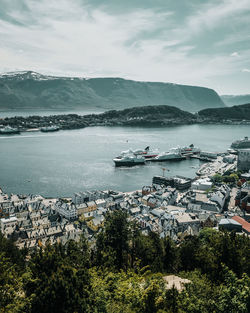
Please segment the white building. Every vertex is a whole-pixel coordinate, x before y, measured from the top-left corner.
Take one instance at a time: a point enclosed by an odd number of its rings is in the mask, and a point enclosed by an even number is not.
[[[0,229],[3,235],[7,237],[8,235],[12,234],[15,229],[17,224],[17,220],[16,216],[11,216],[8,218],[4,218],[0,219]]]
[[[75,205],[76,204],[71,203],[67,203],[59,201],[55,204],[55,210],[62,216],[69,220],[72,220],[77,218],[77,209]]]
[[[210,179],[208,178],[202,178],[197,180],[193,182],[192,183],[191,187],[192,189],[201,190],[207,190],[211,188],[212,187],[212,183]]]

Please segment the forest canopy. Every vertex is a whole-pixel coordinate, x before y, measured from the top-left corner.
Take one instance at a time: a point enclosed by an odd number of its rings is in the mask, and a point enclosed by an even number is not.
[[[64,245],[58,243],[52,246],[48,244],[33,251],[18,250],[13,241],[0,236],[0,312],[108,312],[216,312],[250,312],[250,265],[249,261],[250,239],[245,235],[238,235],[234,233],[221,232],[205,227],[198,236],[187,236],[177,244],[169,238],[160,238],[158,234],[152,232],[146,235],[141,232],[136,224],[129,221],[127,214],[121,211],[115,211],[107,214],[103,229],[96,237],[96,241],[90,245],[83,236],[79,242],[70,240]],[[164,277],[172,274],[187,279],[191,282],[186,284],[182,290],[167,287]]]

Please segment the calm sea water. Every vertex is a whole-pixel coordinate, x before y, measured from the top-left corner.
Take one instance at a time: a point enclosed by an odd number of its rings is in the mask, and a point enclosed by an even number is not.
[[[167,128],[140,128],[118,127],[95,127],[78,130],[62,131],[54,133],[24,133],[20,135],[0,136],[0,188],[9,193],[30,194],[41,194],[45,196],[72,196],[73,192],[97,189],[104,190],[111,189],[123,191],[130,191],[139,189],[144,185],[152,184],[152,176],[162,174],[162,167],[166,167],[169,171],[166,175],[172,175],[176,174],[193,177],[199,166],[199,160],[187,160],[179,162],[149,163],[144,166],[139,166],[131,168],[115,168],[112,158],[116,156],[123,150],[131,148],[144,148],[149,145],[153,148],[158,148],[162,151],[167,151],[172,147],[188,145],[192,143],[203,150],[221,152],[226,150],[234,140],[250,135],[250,127],[246,125],[191,125]]]

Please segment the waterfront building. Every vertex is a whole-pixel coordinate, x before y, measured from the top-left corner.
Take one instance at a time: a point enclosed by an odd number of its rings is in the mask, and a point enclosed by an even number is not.
[[[243,171],[249,171],[250,169],[250,149],[244,149],[240,150],[239,149],[238,155],[238,159],[237,166],[238,170]]]
[[[170,177],[158,176],[154,176],[152,182],[154,183],[152,184],[167,186],[173,187],[179,190],[184,190],[190,188],[192,180],[189,178],[184,177],[180,176]]]

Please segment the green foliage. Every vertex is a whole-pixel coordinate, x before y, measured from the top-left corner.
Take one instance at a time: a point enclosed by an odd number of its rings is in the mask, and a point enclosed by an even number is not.
[[[227,267],[223,267],[223,273],[225,277],[225,283],[220,286],[218,292],[218,301],[216,302],[216,306],[217,312],[224,312],[235,313],[233,312],[242,313],[246,313],[250,311],[250,279],[245,273],[240,280],[233,272],[234,271],[229,271]]]
[[[236,120],[250,120],[250,103],[245,104],[237,105],[230,107],[205,109],[198,112],[200,116],[205,117],[214,118],[217,120],[229,119]]]
[[[106,313],[113,312],[157,312],[158,309],[163,306],[164,295],[165,291],[164,283],[160,275],[152,275],[151,273],[147,273],[147,275],[136,274],[135,272],[130,270],[126,272],[122,271],[114,273],[109,271],[97,271],[94,267],[91,271],[92,292],[91,296],[93,307],[92,306],[93,312],[102,312]]]
[[[167,272],[172,273],[177,272],[177,271],[179,267],[179,260],[178,249],[176,245],[171,238],[167,237],[163,239],[163,254],[164,252],[163,258],[163,262],[164,270]]]
[[[221,175],[217,173],[218,174],[216,174],[212,177],[212,181],[216,183],[219,183],[223,181],[223,179],[222,175]]]
[[[88,305],[88,299],[90,290],[89,281],[89,277],[87,268],[89,260],[88,252],[88,248],[84,241],[82,241],[78,244],[70,240],[65,248],[60,243],[53,246],[49,245],[35,253],[30,260],[29,265],[30,276],[25,283],[24,287],[27,297],[30,300],[31,306],[30,312],[86,312]]]
[[[164,254],[163,249],[163,244],[159,237],[159,235],[153,232],[150,232],[148,236],[143,235],[141,234],[137,237],[135,245],[136,255],[137,259],[139,259],[142,267],[149,265],[151,270],[155,272],[159,272],[163,271],[163,261],[164,263],[163,254]]]
[[[126,268],[128,265],[129,241],[129,224],[127,220],[127,213],[117,210],[112,213],[107,213],[103,231],[97,236],[96,247],[96,259],[97,265],[101,266],[105,265],[106,266],[112,267],[115,269],[119,269]]]
[[[28,252],[24,249],[20,250],[15,246],[13,241],[12,240],[8,240],[5,238],[3,236],[0,231],[0,251],[4,253],[5,257],[7,257],[11,263],[16,265],[16,270],[21,271],[23,268],[25,264],[25,257],[27,253]]]
[[[249,262],[250,240],[246,235],[239,236],[234,233],[222,233],[209,228],[204,228],[198,236],[191,236],[187,237],[177,245],[169,238],[161,239],[157,233],[150,233],[146,236],[141,233],[137,224],[128,221],[126,213],[119,211],[115,211],[107,215],[103,231],[98,234],[95,246],[91,250],[85,238],[81,238],[80,242],[69,241],[66,245],[59,244],[47,246],[36,250],[25,259],[25,251],[18,251],[13,242],[0,236],[0,313],[20,312],[24,313],[43,312],[79,312],[108,313],[112,312],[137,313],[156,312],[161,313],[235,312],[246,313],[250,311],[250,266]],[[191,283],[186,284],[182,291],[178,291],[174,288],[166,289],[165,282],[162,277],[167,273],[174,273],[178,276],[189,279]]]
[[[236,183],[239,179],[239,175],[236,173],[232,173],[228,175],[221,175],[217,173],[218,174],[216,174],[212,177],[212,181],[215,183]]]
[[[17,270],[17,266],[13,264],[9,258],[7,258],[3,252],[0,252],[0,312],[2,312],[2,308],[6,308],[11,307],[12,303],[15,302],[19,301],[19,293],[21,289],[21,278],[18,274]]]

